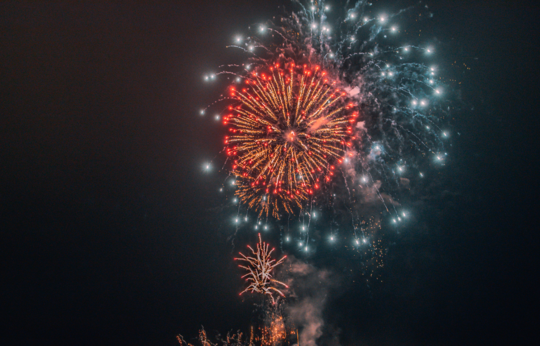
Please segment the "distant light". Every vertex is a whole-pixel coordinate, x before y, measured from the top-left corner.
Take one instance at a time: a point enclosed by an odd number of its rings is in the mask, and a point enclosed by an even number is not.
[[[328,6],[329,5],[325,6],[325,10],[327,11],[331,8]]]
[[[261,26],[259,30],[260,32],[264,32],[265,31],[265,27]]]
[[[437,94],[441,94],[441,91],[439,89],[435,89],[435,91]]]
[[[413,100],[412,103],[412,105],[416,106],[417,105],[417,101],[415,100]]]
[[[406,217],[406,213],[404,211],[402,214],[403,217]]]
[[[448,137],[448,134],[445,132],[443,132],[443,136],[446,137]]]
[[[386,18],[383,16],[381,16],[380,19],[381,22],[385,22]]]
[[[364,176],[363,178],[362,176],[362,180],[363,182],[367,182],[367,178]]]
[[[334,54],[332,52],[329,56],[330,58],[334,58]]]
[[[359,242],[357,238],[355,241],[355,242],[358,246],[359,244]]]
[[[303,242],[301,242],[300,241],[299,246],[303,246]]]
[[[435,82],[432,80],[429,81],[431,85],[432,84]]]
[[[233,200],[233,203],[237,203],[237,199],[235,197]]]
[[[220,188],[219,191],[222,192],[223,190],[223,188]]]
[[[366,243],[367,243],[367,241],[364,237],[363,242]]]
[[[208,75],[204,76],[204,80],[208,80],[210,78],[207,76]]]
[[[427,101],[423,100],[419,103],[423,106],[425,106],[427,103]]]
[[[442,161],[442,157],[441,156],[437,156],[437,159],[440,161]]]
[[[236,183],[234,179],[232,182],[231,180],[231,185],[236,185],[234,184]]]
[[[201,115],[204,115],[205,113],[204,109],[203,111],[202,109],[200,112]]]
[[[396,223],[396,221],[397,220],[393,219],[393,223]]]
[[[255,227],[256,231],[258,228],[257,224]]]
[[[393,72],[389,72],[388,74],[389,76],[393,76]]]
[[[209,170],[210,169],[210,165],[208,164],[205,165],[205,170]]]
[[[420,177],[424,177],[423,173],[419,173]]]
[[[238,218],[236,218],[235,221],[235,223],[238,223]]]
[[[353,36],[349,39],[353,42],[355,41],[355,37]]]
[[[431,128],[429,126],[425,126],[427,127],[425,128],[429,130]]]
[[[290,239],[289,237],[286,237],[286,238],[287,243]]]
[[[408,52],[408,47],[405,47],[404,50],[406,52]]]
[[[316,217],[316,213],[314,211],[313,213],[313,217],[315,218]]]
[[[238,76],[236,79],[236,83],[237,81],[239,83],[241,80]]]
[[[394,32],[398,29],[395,27],[393,27],[391,28],[392,32]]]
[[[306,245],[305,249],[306,253],[308,251],[308,247]]]
[[[355,14],[353,13],[351,14],[350,15],[351,18],[355,18]]]
[[[430,53],[432,52],[431,49],[427,49],[427,52]]]
[[[268,229],[267,225],[265,225],[264,228],[266,231]]]
[[[236,42],[239,43],[243,40],[242,39],[239,35],[237,38],[236,36]]]
[[[401,219],[402,218],[398,217],[398,220],[401,221]]]
[[[317,27],[317,26],[314,22],[312,25],[313,30],[314,29],[318,28]]]
[[[364,17],[364,21],[367,22],[369,20],[368,17]]]
[[[245,217],[245,221],[247,222],[248,221],[248,217]]]
[[[250,46],[248,47],[249,51],[253,51],[254,47],[252,46]]]
[[[302,230],[305,231],[305,226],[304,227],[303,225]]]
[[[219,121],[220,120],[220,116],[218,115],[216,115],[215,118],[216,121]]]
[[[334,237],[332,235],[330,239],[332,241],[334,241]]]

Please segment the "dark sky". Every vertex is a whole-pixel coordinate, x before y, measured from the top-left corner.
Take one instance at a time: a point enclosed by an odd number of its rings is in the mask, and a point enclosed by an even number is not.
[[[233,35],[277,12],[280,1],[122,1],[111,3],[5,1],[0,4],[0,163],[0,227],[2,236],[1,345],[174,345],[177,332],[193,337],[201,323],[211,330],[223,331],[248,325],[252,317],[252,301],[237,298],[241,286],[227,237],[232,229],[219,225],[221,196],[216,192],[223,174],[201,175],[201,163],[218,155],[223,128],[196,113],[220,93],[207,87],[200,77],[220,64],[236,60],[225,47]],[[341,331],[344,345],[410,345],[521,344],[533,337],[532,328],[538,325],[537,292],[537,229],[538,189],[537,171],[539,151],[534,142],[538,120],[538,5],[513,2],[471,0],[467,2],[429,1],[435,14],[430,30],[454,49],[458,60],[470,61],[472,68],[462,75],[462,96],[469,109],[456,117],[452,159],[441,179],[444,184],[423,212],[421,235],[403,236],[391,250],[383,275],[388,282],[370,288],[351,284],[330,300],[326,314]]]

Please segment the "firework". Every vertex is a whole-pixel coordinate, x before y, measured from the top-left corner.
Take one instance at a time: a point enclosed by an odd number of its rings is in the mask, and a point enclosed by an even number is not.
[[[230,93],[240,104],[229,107],[229,114],[224,117],[223,122],[232,134],[225,137],[226,151],[228,156],[233,158],[233,172],[237,177],[237,189],[236,194],[248,207],[266,215],[270,213],[279,220],[279,212],[293,213],[293,207],[302,208],[302,204],[324,183],[331,180],[335,169],[334,161],[341,161],[347,147],[353,145],[348,139],[356,139],[352,134],[352,124],[358,115],[353,109],[353,104],[345,102],[346,93],[335,87],[335,83],[328,79],[327,73],[318,66],[298,65],[289,62],[282,67],[277,63],[269,67],[267,74],[260,71],[254,72],[245,80],[246,85],[242,88],[231,86]]]
[[[259,233],[259,241],[256,252],[249,244],[248,247],[251,251],[253,256],[247,256],[241,253],[238,253],[243,257],[234,259],[237,260],[247,262],[247,265],[238,265],[249,272],[241,278],[245,278],[249,285],[240,295],[248,291],[252,293],[258,293],[270,296],[274,304],[275,300],[273,294],[276,293],[284,297],[284,294],[274,286],[278,284],[286,288],[289,287],[285,284],[272,278],[272,272],[274,268],[283,262],[287,256],[282,257],[278,262],[270,257],[274,249],[269,250],[269,244],[263,242]]]
[[[229,47],[245,51],[246,61],[222,66],[220,71],[207,75],[208,82],[224,76],[231,82],[226,94],[218,100],[228,103],[216,117],[226,125],[225,150],[234,180],[235,194],[234,202],[254,211],[261,217],[270,215],[277,219],[293,214],[309,217],[308,226],[314,213],[312,208],[325,204],[335,212],[339,202],[351,219],[354,247],[360,247],[368,234],[361,222],[370,205],[386,209],[388,224],[397,227],[405,223],[410,212],[403,204],[409,190],[425,185],[422,181],[436,176],[435,171],[447,164],[449,157],[445,147],[452,134],[446,127],[456,109],[451,101],[453,79],[444,78],[445,68],[432,60],[443,52],[425,43],[424,32],[412,34],[419,22],[433,17],[427,6],[412,6],[391,14],[376,8],[369,1],[359,0],[330,7],[324,2],[293,1],[294,12],[248,28],[248,32],[232,38]],[[300,248],[306,250],[309,228],[301,235]],[[329,236],[331,244],[338,244],[333,232]]]

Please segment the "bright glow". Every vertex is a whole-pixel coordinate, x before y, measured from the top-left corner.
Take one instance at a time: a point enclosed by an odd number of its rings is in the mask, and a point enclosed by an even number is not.
[[[408,47],[405,47],[404,50],[406,52],[408,52]]]
[[[444,137],[448,137],[448,136],[447,132],[443,132],[442,134]]]
[[[287,242],[291,239],[287,236],[286,239]]]
[[[238,223],[238,218],[236,218],[235,221],[235,223]]]
[[[235,197],[233,200],[233,203],[237,203],[237,199]]]
[[[432,84],[435,82],[432,80],[430,80],[429,83]]]
[[[308,247],[306,245],[305,249],[306,253],[308,251]]]
[[[205,170],[209,170],[210,169],[210,165],[208,164],[205,165]]]
[[[351,18],[355,18],[355,14],[353,13],[351,14],[350,15]]]
[[[396,223],[396,221],[397,220],[393,219],[393,223]]]
[[[363,242],[363,243],[367,243],[367,241],[364,237]]]
[[[365,175],[363,178],[362,176],[362,181],[365,182],[367,182],[367,178]]]
[[[334,241],[334,237],[332,235],[330,238],[331,241]]]
[[[424,177],[423,173],[419,173],[420,177]]]
[[[413,106],[416,106],[417,105],[417,101],[415,100],[413,100],[412,103]]]
[[[236,42],[239,43],[242,41],[242,38],[239,36],[236,37]]]
[[[349,39],[353,42],[355,41],[355,37],[353,36]]]
[[[302,226],[302,231],[305,231],[305,226]]]
[[[364,21],[367,22],[369,20],[368,17],[364,17]]]
[[[265,225],[264,228],[266,231],[268,229],[267,225]]]
[[[248,47],[249,51],[253,51],[254,47],[252,46],[250,46]]]
[[[359,240],[357,239],[356,238],[355,242],[358,246],[359,244]]]
[[[391,28],[392,32],[396,32],[397,30],[397,29],[395,26]]]
[[[265,31],[265,27],[261,26],[259,30],[260,32],[264,32]]]
[[[380,19],[381,22],[385,22],[386,18],[383,16],[381,16]]]
[[[331,8],[328,6],[329,5],[325,6],[325,10],[327,11]]]
[[[202,109],[200,112],[201,115],[204,115],[205,113],[204,109],[203,111]]]
[[[439,89],[435,89],[435,93],[437,94],[441,94],[441,91]]]
[[[215,118],[216,121],[219,121],[220,120],[220,116],[218,115],[216,115]]]
[[[406,213],[404,212],[402,212],[402,216],[405,217],[406,217]]]
[[[423,100],[419,103],[423,106],[425,106],[427,103],[427,101]]]
[[[313,29],[316,29],[317,28],[317,24],[313,23],[312,26]]]
[[[243,219],[247,222],[248,221],[248,217],[246,217]]]

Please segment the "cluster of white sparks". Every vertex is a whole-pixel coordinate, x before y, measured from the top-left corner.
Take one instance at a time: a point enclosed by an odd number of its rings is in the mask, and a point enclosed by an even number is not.
[[[275,300],[273,294],[276,293],[283,297],[285,295],[276,287],[276,284],[287,288],[288,286],[284,283],[274,279],[272,273],[275,267],[283,263],[283,262],[287,256],[283,256],[280,260],[272,259],[271,255],[275,249],[274,248],[270,250],[270,245],[262,241],[260,233],[259,234],[259,241],[256,252],[250,245],[246,246],[251,250],[252,256],[247,256],[240,252],[241,257],[235,259],[246,263],[247,264],[238,266],[248,271],[248,273],[241,277],[247,279],[248,287],[239,294],[241,295],[246,292],[257,293],[269,296],[274,304]]]

